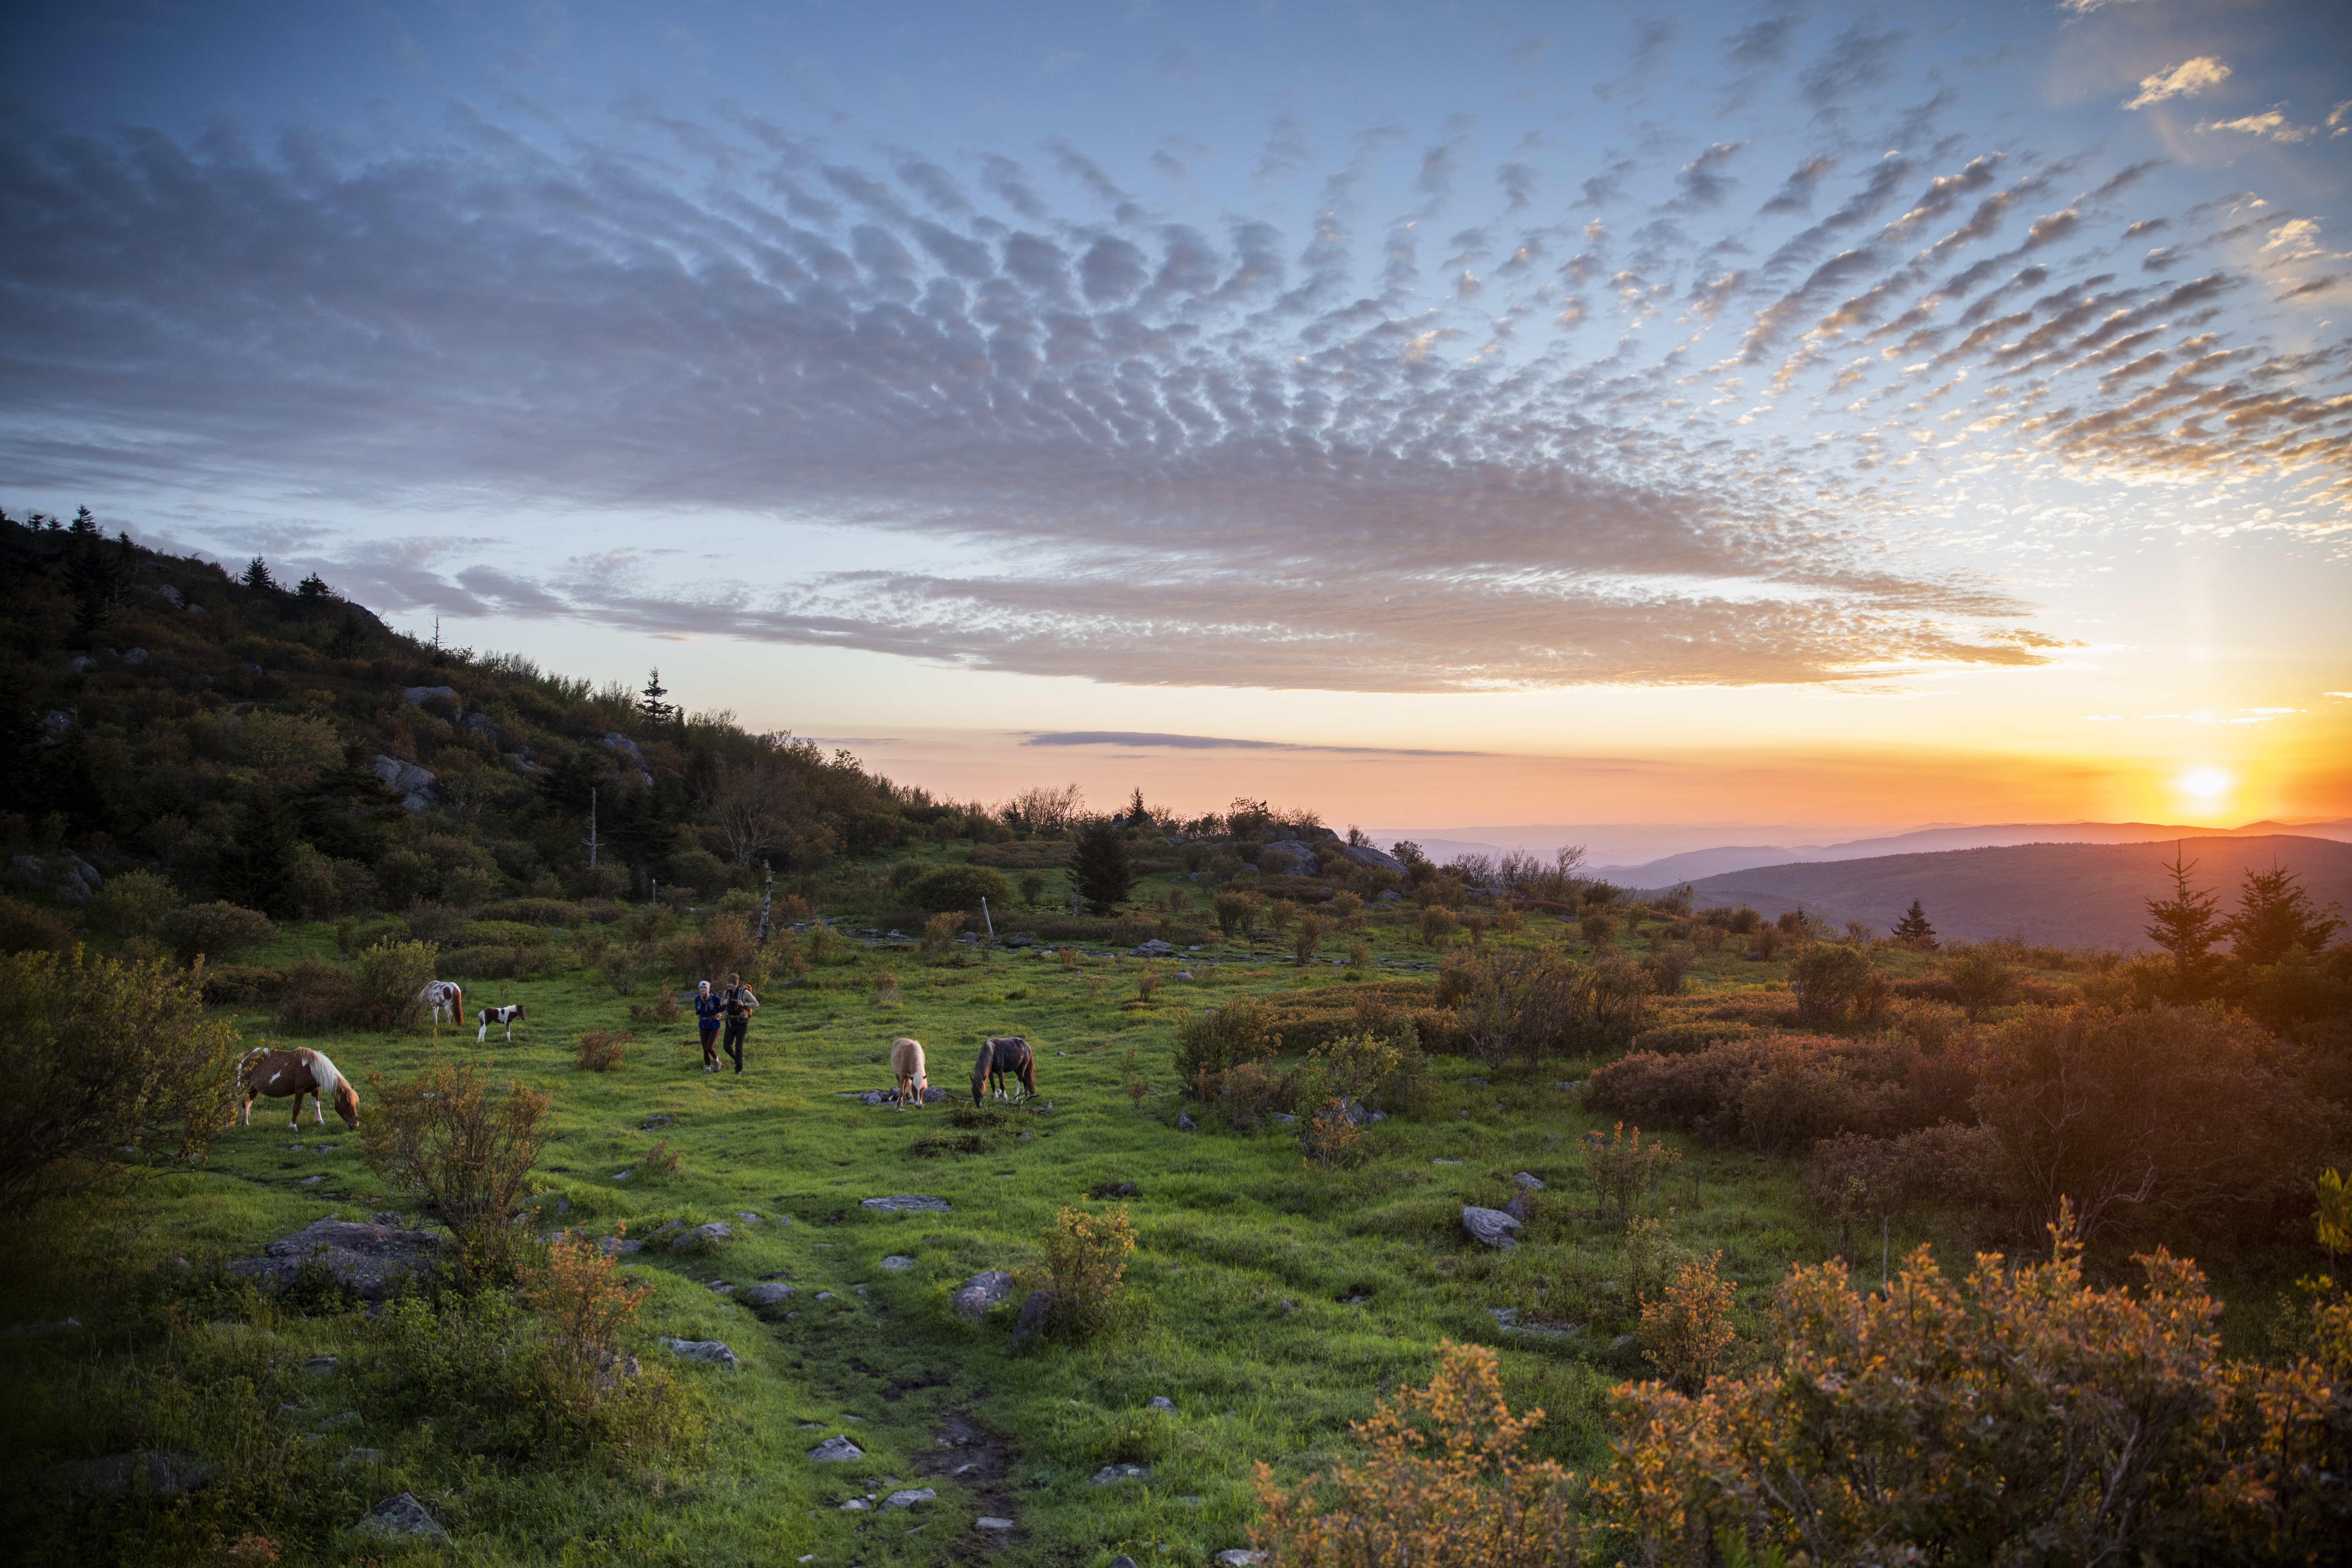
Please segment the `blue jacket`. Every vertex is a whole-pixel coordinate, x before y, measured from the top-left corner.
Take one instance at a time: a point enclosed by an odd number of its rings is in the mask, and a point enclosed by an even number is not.
[[[719,995],[715,993],[706,994],[698,992],[693,1001],[699,1026],[706,1028],[715,1027],[719,1021],[723,1005]]]

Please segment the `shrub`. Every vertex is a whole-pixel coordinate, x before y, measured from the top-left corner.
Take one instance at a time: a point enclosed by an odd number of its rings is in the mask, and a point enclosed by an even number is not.
[[[1794,1270],[1779,1290],[1774,1319],[1780,1352],[1766,1372],[1717,1382],[1695,1399],[1655,1384],[1622,1386],[1614,1394],[1618,1463],[1598,1491],[1650,1563],[1698,1565],[1723,1562],[1726,1551],[1803,1553],[1812,1562],[1945,1561],[1958,1563],[2312,1560],[2333,1553],[2352,1517],[2352,1496],[2344,1489],[2347,1367],[2306,1361],[2281,1370],[2221,1361],[2212,1324],[2219,1311],[2195,1267],[2159,1251],[2144,1257],[2145,1294],[2085,1285],[2076,1241],[2056,1239],[2050,1261],[2012,1269],[1989,1254],[1956,1286],[1921,1247],[1885,1294],[1855,1292],[1842,1260]]]
[[[670,941],[667,952],[671,969],[693,981],[709,980],[716,986],[722,983],[726,974],[750,970],[758,954],[747,921],[740,913],[730,913],[714,914],[698,931],[683,932]]]
[[[155,934],[166,916],[183,901],[176,885],[157,872],[142,868],[116,874],[108,879],[83,908],[93,924],[123,938]]]
[[[185,971],[161,961],[137,963],[89,954],[79,947],[70,953],[21,952],[0,957],[0,1065],[10,1089],[0,1108],[0,1197],[15,1215],[113,1176],[185,1167],[229,1121],[235,1058],[242,1043],[231,1025],[204,1018],[204,966]]]
[[[1858,1041],[1795,1035],[1775,1035],[1718,1042],[1693,1055],[1633,1054],[1595,1070],[1587,1091],[1587,1105],[1606,1113],[1672,1127],[1717,1141],[1748,1133],[1771,1148],[1848,1131],[1893,1133],[1958,1111],[1975,1087],[1966,1059],[1946,1057],[1934,1064],[1905,1039]],[[1750,1087],[1776,1074],[1780,1080],[1749,1100]],[[1750,1113],[1764,1123],[1751,1131]]]
[[[9,896],[0,896],[0,951],[10,952],[61,952],[72,944],[71,933],[65,919],[58,910]]]
[[[962,926],[964,917],[959,910],[934,915],[923,924],[919,941],[919,952],[924,963],[934,965],[943,963],[952,951]]]
[[[1404,1388],[1382,1400],[1373,1418],[1352,1427],[1369,1455],[1360,1465],[1336,1464],[1327,1481],[1310,1474],[1293,1493],[1281,1489],[1263,1460],[1255,1467],[1259,1519],[1251,1531],[1251,1543],[1287,1568],[1356,1568],[1369,1564],[1412,1563],[1423,1568],[1564,1568],[1582,1561],[1583,1542],[1574,1514],[1578,1479],[1555,1462],[1528,1455],[1528,1437],[1545,1417],[1540,1407],[1514,1417],[1505,1401],[1496,1355],[1489,1348],[1440,1342],[1438,1368],[1426,1388]]]
[[[452,942],[464,939],[473,920],[465,909],[418,898],[412,900],[406,916],[409,931],[414,938],[438,943]]]
[[[1297,904],[1289,898],[1271,898],[1265,907],[1265,920],[1268,929],[1277,935],[1286,931],[1291,921],[1297,918],[1298,911]]]
[[[435,974],[437,954],[436,944],[426,941],[394,942],[388,940],[377,942],[360,954],[355,977],[360,1019],[366,1026],[389,1031],[412,1027],[425,1016],[425,1006],[418,994]]]
[[[1628,1043],[1633,1051],[1667,1055],[1693,1054],[1718,1042],[1750,1038],[1759,1031],[1748,1024],[1700,1021],[1665,1025],[1640,1032]]]
[[[1313,963],[1325,931],[1324,922],[1318,915],[1307,914],[1300,921],[1297,936],[1294,947],[1294,956],[1297,964],[1302,967]]]
[[[588,913],[582,904],[551,898],[527,897],[504,900],[482,904],[476,910],[476,920],[518,922],[541,927],[578,928],[589,922]]]
[[[1271,1064],[1259,1059],[1242,1062],[1221,1074],[1202,1073],[1194,1080],[1202,1087],[1203,1101],[1216,1105],[1233,1127],[1255,1128],[1271,1111],[1291,1111],[1297,1100],[1297,1077],[1276,1069]]]
[[[1782,942],[1785,934],[1782,928],[1775,924],[1759,923],[1752,932],[1751,958],[1769,962],[1776,954]]]
[[[1440,904],[1433,903],[1422,910],[1418,923],[1420,934],[1424,944],[1434,947],[1444,945],[1459,928],[1459,921],[1453,911]]]
[[[230,962],[273,939],[277,928],[265,914],[221,900],[211,903],[179,907],[162,917],[157,929],[163,941],[185,962],[205,957],[217,962]]]
[[[1652,991],[1660,995],[1674,995],[1681,992],[1688,971],[1695,960],[1695,949],[1688,944],[1671,942],[1654,942],[1651,952],[1641,962],[1641,968]]]
[[[599,1029],[583,1033],[576,1047],[576,1066],[581,1070],[600,1073],[608,1072],[620,1065],[624,1058],[626,1043],[636,1038],[634,1031],[616,1031]]]
[[[1722,1256],[1720,1250],[1705,1259],[1696,1259],[1681,1267],[1658,1300],[1641,1299],[1638,1337],[1647,1359],[1675,1389],[1685,1394],[1696,1394],[1712,1378],[1736,1338],[1729,1316],[1735,1287],[1717,1273]]]
[[[419,1194],[460,1242],[462,1276],[471,1284],[496,1283],[517,1274],[520,1237],[509,1218],[518,1208],[531,1170],[551,1131],[548,1120],[551,1097],[511,1083],[503,1098],[492,1098],[487,1079],[473,1062],[457,1068],[437,1058],[416,1078],[388,1083],[379,1072],[368,1079],[378,1105],[363,1125],[363,1152],[368,1164],[404,1194]]]
[[[919,908],[929,913],[979,913],[982,898],[992,900],[995,908],[1007,908],[1013,897],[1013,886],[1002,873],[988,867],[967,865],[947,865],[931,869],[908,885],[905,895]]]
[[[1042,1237],[1054,1301],[1053,1317],[1056,1331],[1073,1340],[1085,1340],[1111,1321],[1128,1259],[1135,1246],[1135,1231],[1123,1205],[1098,1217],[1076,1208],[1064,1208]]]
[[[289,972],[284,968],[259,965],[228,964],[205,967],[203,994],[207,1005],[248,1005],[257,1002],[274,1001],[284,994],[289,982]],[[314,955],[307,955],[313,963],[324,963]]]
[[[1597,1130],[1588,1131],[1580,1142],[1587,1171],[1594,1184],[1598,1209],[1604,1212],[1613,1207],[1618,1220],[1624,1221],[1647,1192],[1682,1158],[1679,1151],[1654,1140],[1644,1145],[1639,1127],[1634,1128],[1629,1139],[1624,1123],[1619,1121],[1606,1137]]]
[[[1814,1209],[1835,1225],[1842,1246],[1861,1227],[1934,1208],[1987,1209],[2003,1199],[2003,1159],[2000,1138],[1988,1127],[1945,1122],[1886,1139],[1849,1132],[1814,1143],[1803,1180],[1803,1192]]]
[[[2086,1237],[2133,1215],[2164,1216],[2168,1226],[2202,1223],[2226,1234],[2257,1216],[2284,1218],[2290,1205],[2304,1203],[2329,1150],[2342,1147],[2348,1130],[2347,1108],[2309,1098],[2297,1081],[2298,1054],[2247,1018],[2217,1004],[2117,1014],[2101,1008],[2037,1009],[1996,1028],[1981,1053],[1973,1107],[2000,1139],[2011,1193],[2030,1210],[2051,1218],[2070,1200]]]
[[[651,1284],[624,1281],[617,1274],[614,1258],[585,1237],[558,1237],[530,1278],[521,1298],[543,1326],[548,1391],[566,1423],[584,1435],[594,1428],[598,1414],[622,1379],[616,1369],[624,1336],[654,1292]]]
[[[1258,894],[1244,891],[1221,891],[1213,895],[1212,902],[1222,935],[1228,939],[1237,934],[1247,936],[1254,932],[1265,901]]]
[[[276,1014],[278,1027],[298,1036],[316,1036],[352,1026],[360,1017],[359,986],[354,973],[327,963],[316,953],[306,953],[282,972]]]
[[[899,976],[894,971],[882,971],[876,975],[874,981],[874,994],[877,1005],[898,1005],[901,999]]]
[[[1614,944],[1618,927],[1617,918],[1610,910],[1602,907],[1586,914],[1580,921],[1580,932],[1588,946],[1597,951]]]
[[[1266,1005],[1257,998],[1241,995],[1217,1008],[1189,1014],[1178,1023],[1173,1057],[1174,1068],[1181,1081],[1194,1083],[1202,1074],[1222,1074],[1245,1061],[1276,1055],[1281,1037],[1271,1034]]]
[[[1960,952],[1948,963],[1944,976],[1969,1024],[1974,1025],[1980,1011],[2008,1002],[2016,992],[2019,979],[2013,968],[1995,952],[1979,946]]]
[[[1874,973],[1867,955],[1850,946],[1823,943],[1809,947],[1790,962],[1788,977],[1789,989],[1797,996],[1800,1023],[1815,1029],[1832,1026],[1841,1019],[1861,988]]]
[[[1738,1121],[1743,1132],[1759,1153],[1779,1153],[1809,1148],[1817,1141],[1854,1126],[1874,1123],[1877,1119],[1862,1105],[1839,1058],[1797,1046],[1772,1047],[1766,1058],[1765,1070],[1747,1083],[1738,1099]]]

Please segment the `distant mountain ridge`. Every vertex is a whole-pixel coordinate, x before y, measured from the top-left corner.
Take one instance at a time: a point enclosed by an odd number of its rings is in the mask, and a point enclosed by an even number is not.
[[[1593,873],[1622,885],[1654,887],[1717,876],[1759,866],[1870,858],[1888,855],[2039,844],[2110,844],[2154,842],[2168,839],[2285,836],[2352,841],[2352,818],[2302,826],[2264,821],[2232,829],[2143,823],[2007,824],[1931,827],[1903,834],[1814,846],[1729,846],[1687,852],[1639,865],[1593,867]]]
[[[1883,935],[1916,898],[1945,940],[1979,941],[2009,936],[2073,947],[2146,947],[2147,902],[2170,893],[2170,879],[2163,868],[2178,850],[2194,864],[2193,885],[2220,892],[2222,909],[2232,909],[2245,872],[2281,865],[2295,872],[2315,903],[2352,905],[2352,842],[2299,833],[2244,834],[2182,833],[2130,843],[2038,843],[1797,862],[1743,868],[1690,880],[1698,908],[1749,906],[1770,918],[1795,908],[1839,925],[1860,920]]]

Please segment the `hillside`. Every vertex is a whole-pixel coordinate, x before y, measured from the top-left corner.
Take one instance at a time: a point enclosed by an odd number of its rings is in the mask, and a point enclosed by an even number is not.
[[[1698,879],[1691,884],[1698,908],[1750,906],[1770,917],[1795,907],[1835,923],[1864,920],[1883,934],[1918,899],[1943,938],[1975,942],[2014,934],[2037,943],[2129,949],[2145,945],[2146,901],[2169,892],[2169,880],[2161,868],[2179,847],[2195,865],[2194,884],[2221,891],[2226,908],[2246,871],[2281,864],[2297,872],[2316,903],[2352,902],[2352,845],[2318,837],[2280,834],[2251,837],[2207,837],[2124,844],[2042,844],[1885,856],[1845,861],[1804,862],[1744,869]]]

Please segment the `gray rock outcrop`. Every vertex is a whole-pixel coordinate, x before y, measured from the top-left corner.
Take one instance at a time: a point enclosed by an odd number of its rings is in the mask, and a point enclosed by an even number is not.
[[[764,1318],[780,1315],[785,1304],[794,1295],[794,1287],[779,1282],[771,1282],[753,1285],[739,1293],[736,1298]]]
[[[449,1542],[449,1535],[424,1506],[409,1493],[404,1492],[375,1505],[358,1522],[356,1528],[363,1532],[393,1539],[411,1538],[426,1540],[439,1545]]]
[[[266,1246],[263,1257],[232,1261],[228,1272],[280,1287],[292,1283],[305,1263],[314,1261],[327,1268],[340,1283],[371,1302],[385,1300],[404,1279],[430,1272],[445,1244],[442,1236],[422,1229],[397,1229],[389,1226],[322,1219]]]
[[[416,764],[380,753],[373,759],[372,768],[388,787],[402,795],[404,807],[412,812],[422,812],[433,805],[432,789],[437,775]]]
[[[740,1362],[735,1353],[725,1342],[718,1341],[688,1341],[664,1336],[659,1342],[681,1358],[696,1360],[733,1370],[740,1367]]]
[[[1503,1249],[1509,1249],[1517,1245],[1516,1234],[1521,1227],[1522,1221],[1505,1211],[1468,1205],[1462,1210],[1462,1218],[1465,1230],[1475,1239],[1486,1245]]]
[[[967,1321],[979,1322],[998,1303],[1009,1295],[1015,1283],[1014,1276],[1006,1270],[990,1269],[975,1275],[955,1292],[951,1300],[952,1310]]]
[[[908,1194],[893,1194],[861,1200],[861,1207],[889,1212],[950,1212],[950,1205],[944,1197]]]
[[[814,1461],[822,1463],[855,1461],[865,1458],[864,1451],[844,1436],[835,1436],[827,1438],[807,1451],[807,1457]]]

